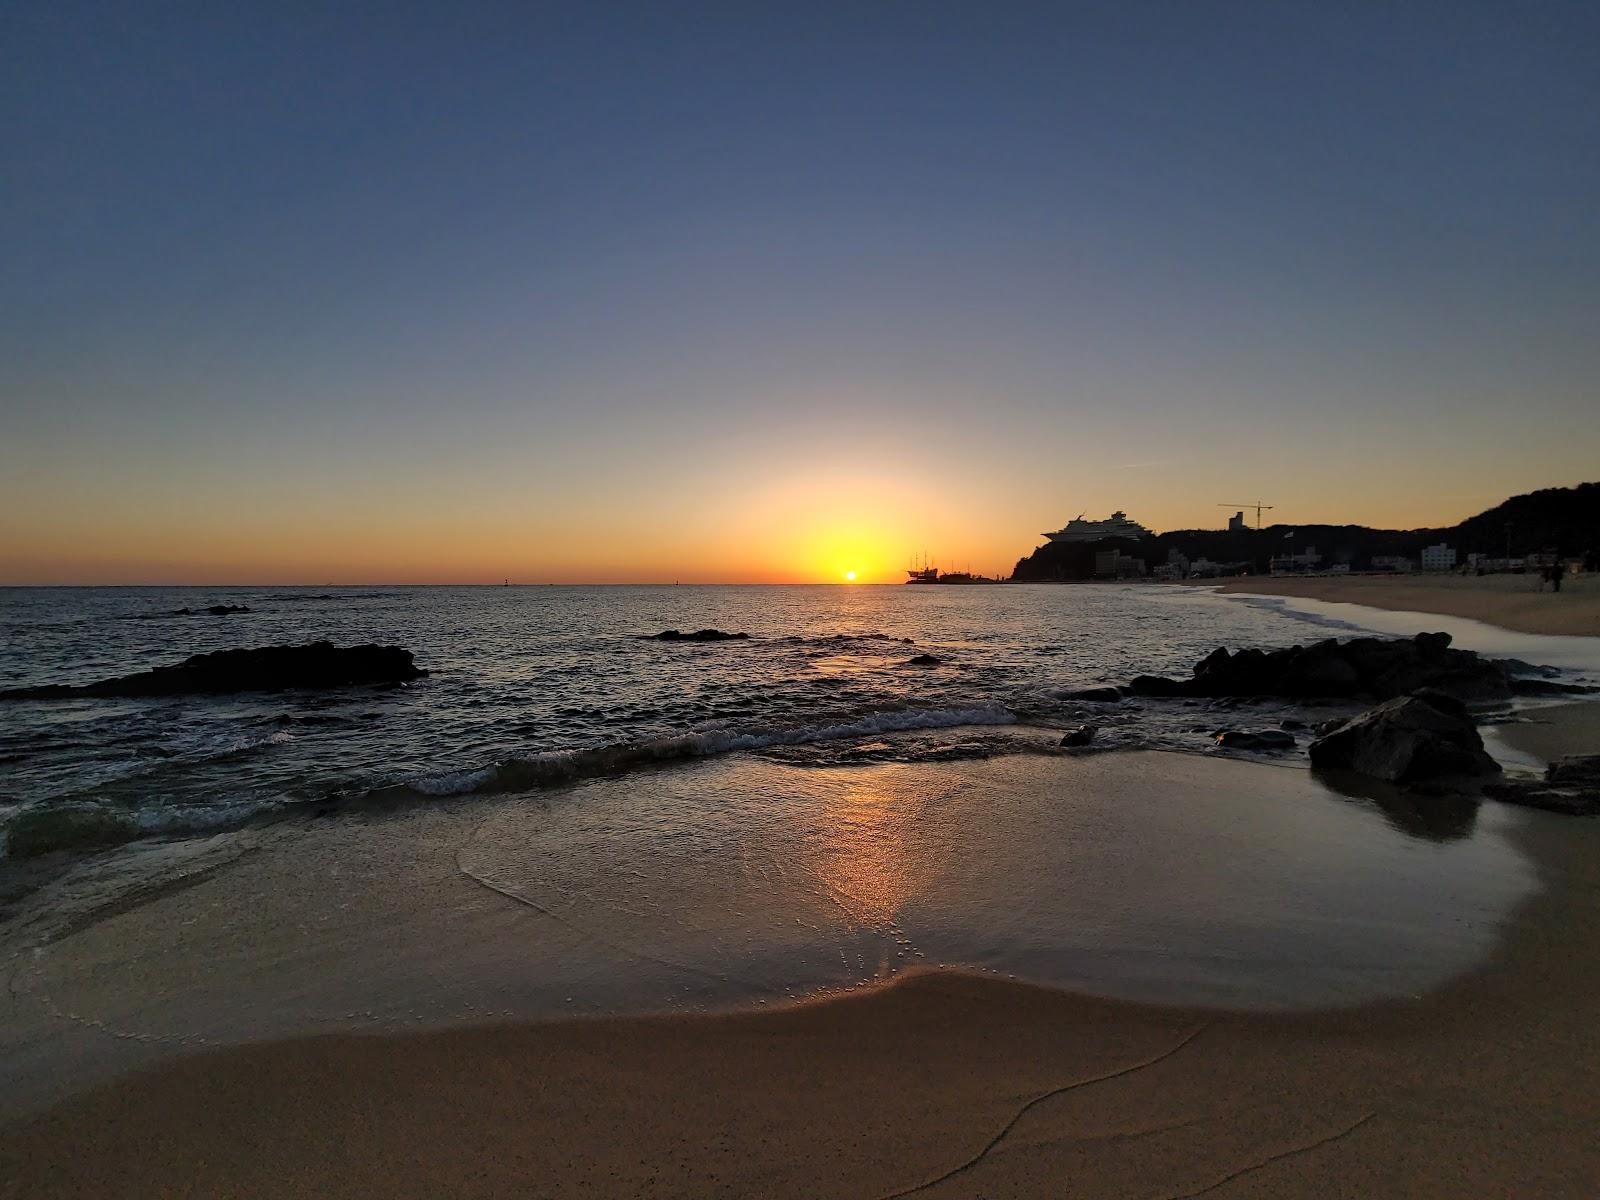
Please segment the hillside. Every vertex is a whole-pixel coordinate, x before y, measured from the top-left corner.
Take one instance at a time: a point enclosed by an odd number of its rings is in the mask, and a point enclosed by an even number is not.
[[[1497,556],[1552,552],[1568,556],[1592,556],[1600,551],[1600,481],[1569,488],[1549,488],[1514,497],[1449,527],[1406,530],[1376,529],[1357,525],[1273,524],[1258,531],[1176,530],[1137,541],[1110,539],[1093,543],[1047,543],[1017,562],[1011,579],[1018,581],[1078,580],[1092,578],[1095,552],[1115,548],[1154,567],[1166,562],[1174,549],[1190,559],[1252,563],[1260,571],[1272,555],[1314,546],[1327,566],[1342,562],[1359,571],[1370,568],[1373,556],[1400,555],[1416,558],[1423,547],[1443,541],[1456,549],[1462,560],[1472,551]]]

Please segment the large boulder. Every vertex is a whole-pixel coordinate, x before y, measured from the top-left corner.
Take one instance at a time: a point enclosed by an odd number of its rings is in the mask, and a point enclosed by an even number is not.
[[[1310,744],[1310,762],[1318,768],[1344,769],[1392,782],[1411,782],[1442,778],[1469,778],[1497,774],[1500,768],[1486,752],[1471,714],[1449,694],[1433,691],[1389,700],[1340,724]]]
[[[1511,693],[1510,679],[1503,665],[1470,652],[1450,649],[1448,633],[1423,634],[1411,639],[1327,639],[1309,646],[1270,651],[1247,649],[1232,652],[1220,647],[1194,666],[1192,679],[1178,680],[1142,675],[1129,684],[1133,693],[1152,696],[1221,697],[1278,696],[1297,699],[1366,697],[1384,700],[1432,687],[1466,700],[1502,699]]]
[[[428,674],[414,665],[412,652],[399,647],[370,644],[339,649],[326,640],[299,646],[286,645],[228,650],[193,656],[177,664],[79,686],[57,685],[0,691],[0,700],[32,700],[83,697],[153,697],[179,695],[336,688],[341,686],[402,683]]]

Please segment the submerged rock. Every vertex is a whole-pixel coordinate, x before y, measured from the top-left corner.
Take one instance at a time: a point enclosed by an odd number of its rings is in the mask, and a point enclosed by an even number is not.
[[[1503,665],[1468,651],[1450,649],[1448,633],[1424,633],[1410,639],[1329,639],[1307,646],[1271,651],[1249,648],[1235,652],[1220,647],[1194,666],[1192,679],[1180,680],[1144,675],[1132,680],[1130,690],[1150,696],[1228,698],[1270,696],[1300,699],[1368,697],[1382,701],[1433,687],[1463,700],[1499,699],[1511,695],[1511,682]]]
[[[1510,682],[1513,694],[1521,696],[1558,695],[1573,695],[1590,694],[1600,690],[1599,686],[1561,682],[1540,678],[1512,678]]]
[[[1231,749],[1260,750],[1276,750],[1293,749],[1296,744],[1295,738],[1290,734],[1281,730],[1264,730],[1255,732],[1232,730],[1226,730],[1215,734],[1215,741],[1219,747]]]
[[[1547,766],[1546,777],[1551,783],[1576,784],[1585,784],[1600,787],[1600,755],[1565,756]]]
[[[1098,734],[1098,727],[1091,725],[1083,725],[1067,732],[1061,739],[1059,745],[1063,747],[1080,747],[1090,745]]]
[[[1473,717],[1459,701],[1439,691],[1427,691],[1393,699],[1340,723],[1311,744],[1310,756],[1313,766],[1348,770],[1396,783],[1442,778],[1466,778],[1497,774],[1501,767],[1485,752]]]
[[[1553,786],[1545,781],[1526,779],[1496,781],[1484,785],[1483,794],[1502,802],[1571,816],[1587,816],[1600,815],[1600,787],[1569,787]]]
[[[57,685],[0,691],[0,700],[28,700],[85,697],[140,697],[327,688],[372,684],[397,684],[428,674],[414,665],[412,652],[397,646],[363,645],[339,649],[326,640],[299,646],[286,645],[228,650],[192,656],[181,663],[79,686]]]
[[[252,611],[249,607],[242,605],[225,605],[219,604],[203,608],[191,608],[187,607],[175,610],[172,615],[214,615],[219,616],[240,613],[248,613]]]
[[[919,654],[907,660],[905,665],[914,666],[933,666],[940,665],[942,660],[933,655],[924,653],[925,654]]]
[[[1058,698],[1083,702],[1104,703],[1113,703],[1120,702],[1123,698],[1122,690],[1115,686],[1107,685],[1072,691],[1063,694]]]
[[[1600,755],[1566,756],[1547,766],[1544,780],[1507,780],[1484,785],[1485,794],[1504,802],[1570,815],[1600,815]]]
[[[751,636],[745,632],[727,632],[712,628],[707,628],[688,633],[674,629],[670,629],[654,635],[645,635],[646,640],[656,640],[672,642],[713,642],[731,640],[747,640]]]

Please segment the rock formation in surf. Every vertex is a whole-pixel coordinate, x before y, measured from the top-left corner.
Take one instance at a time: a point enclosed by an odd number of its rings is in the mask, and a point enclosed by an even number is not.
[[[1543,780],[1524,779],[1499,781],[1485,785],[1484,793],[1503,802],[1570,815],[1600,815],[1600,755],[1562,757],[1548,766]]]
[[[1194,666],[1192,679],[1180,680],[1148,675],[1136,677],[1128,687],[1137,694],[1159,697],[1227,697],[1270,696],[1300,699],[1325,698],[1387,700],[1429,687],[1465,701],[1502,700],[1513,692],[1505,667],[1470,651],[1452,649],[1447,633],[1423,633],[1409,639],[1328,639],[1308,646],[1269,651],[1251,648],[1233,652],[1221,647]]]
[[[347,686],[402,683],[428,674],[414,665],[412,652],[399,647],[370,644],[339,649],[326,640],[299,646],[285,645],[227,650],[193,656],[180,663],[82,685],[51,685],[0,691],[0,700],[40,700],[83,697],[154,697],[178,695],[335,688]]]

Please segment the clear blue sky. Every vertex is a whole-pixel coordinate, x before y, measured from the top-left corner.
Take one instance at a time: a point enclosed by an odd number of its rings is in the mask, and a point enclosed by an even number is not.
[[[990,570],[1009,563],[1077,511],[1121,507],[1158,529],[1221,522],[1215,503],[1264,495],[1290,522],[1447,523],[1523,489],[1600,477],[1600,5],[1571,3],[1445,4],[274,5],[13,3],[0,14],[0,582],[306,578],[815,578],[847,565],[885,574],[922,548]]]

